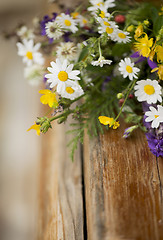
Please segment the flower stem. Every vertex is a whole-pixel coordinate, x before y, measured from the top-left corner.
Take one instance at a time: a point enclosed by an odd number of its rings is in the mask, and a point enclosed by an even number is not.
[[[100,45],[100,38],[98,42],[99,47],[100,59],[102,57],[102,53]]]
[[[122,112],[124,106],[126,102],[129,95],[129,94],[133,88],[137,80],[138,79],[135,79],[130,87],[130,84],[129,84],[126,96],[124,101],[122,105],[119,113],[115,119],[115,121],[118,119]]]

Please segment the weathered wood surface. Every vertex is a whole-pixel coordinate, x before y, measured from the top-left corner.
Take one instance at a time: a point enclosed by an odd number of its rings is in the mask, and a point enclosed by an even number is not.
[[[43,240],[83,240],[83,206],[82,189],[81,166],[80,147],[77,151],[75,157],[75,163],[70,161],[68,149],[65,147],[71,137],[65,134],[68,129],[69,122],[65,125],[60,125],[54,124],[53,129],[47,135],[43,137],[43,143],[41,169],[41,183],[39,201],[39,234],[38,239]]]
[[[86,135],[84,147],[84,167],[86,199],[87,231],[89,240],[159,240],[163,240],[163,222],[161,218],[161,212],[162,210],[160,194],[160,183],[158,178],[157,167],[155,158],[149,151],[145,137],[140,131],[135,132],[132,138],[126,140],[121,137],[125,126],[121,126],[121,128],[116,130],[110,130],[104,135],[90,141]],[[163,159],[159,158],[159,167],[162,178],[163,176]]]
[[[42,137],[42,159],[40,167],[40,184],[39,207],[39,215],[38,240],[132,240],[163,240],[163,228],[161,217],[160,188],[156,165],[155,158],[149,151],[145,137],[141,132],[137,131],[129,141],[122,138],[124,126],[116,130],[111,130],[104,135],[96,139],[89,140],[87,135],[85,136],[84,149],[84,173],[82,170],[82,158],[79,148],[76,154],[74,163],[71,162],[66,146],[69,136],[64,133],[68,130],[68,124],[60,126],[55,123],[52,130]],[[61,5],[64,4],[64,8],[73,6],[70,0],[65,1],[59,0],[49,12],[59,10],[57,4]],[[162,177],[163,175],[163,161],[159,158],[159,168]],[[84,176],[84,181],[85,195],[82,188],[82,180]],[[84,211],[84,206],[86,206],[86,214]],[[84,233],[87,226],[87,234]]]

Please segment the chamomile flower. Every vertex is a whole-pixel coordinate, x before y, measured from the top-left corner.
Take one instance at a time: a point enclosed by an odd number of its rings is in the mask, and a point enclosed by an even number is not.
[[[127,32],[125,32],[121,30],[117,29],[116,30],[114,33],[115,33],[112,39],[114,41],[121,43],[126,43],[131,41],[131,37],[127,35],[129,35],[129,33]]]
[[[24,39],[22,43],[18,42],[17,44],[18,50],[18,55],[23,57],[23,62],[27,64],[27,66],[31,66],[34,63],[42,65],[44,64],[44,58],[43,58],[41,53],[39,52],[38,51],[41,45],[40,43],[37,43],[35,46],[33,40],[28,40]]]
[[[105,11],[103,12],[107,12],[107,9],[110,8],[114,7],[115,5],[115,0],[105,0],[107,1],[101,0],[90,0],[90,4],[91,2],[92,6],[88,7],[88,11],[94,12],[98,10],[99,9]]]
[[[102,56],[101,55],[97,61],[93,61],[90,63],[94,66],[98,66],[103,67],[104,64],[108,64],[109,66],[111,64],[112,60],[107,60]]]
[[[77,75],[81,74],[79,70],[72,70],[73,68],[73,64],[68,65],[66,59],[62,64],[59,59],[56,59],[56,63],[52,61],[50,64],[51,64],[51,67],[48,67],[48,71],[51,73],[45,75],[46,78],[48,79],[47,82],[50,83],[50,87],[52,88],[57,85],[57,91],[58,93],[65,89],[65,84],[70,83],[68,84],[72,84],[75,82],[72,80],[80,80],[80,79]]]
[[[73,100],[80,96],[84,94],[84,92],[80,85],[75,81],[76,82],[66,82],[64,86],[64,88],[62,88],[60,92],[57,92],[64,98],[65,98]]]
[[[104,20],[102,18],[102,22],[100,19],[99,21],[101,25],[101,26],[98,27],[98,32],[101,34],[106,32],[109,37],[113,40],[115,38],[114,36],[116,33],[116,31],[118,27],[115,23],[116,22]]]
[[[32,30],[27,28],[27,26],[24,26],[24,25],[17,30],[17,35],[22,39],[32,39],[36,36],[34,35]]]
[[[134,68],[134,63],[131,62],[130,58],[125,58],[125,59],[120,61],[119,66],[119,70],[123,76],[124,78],[129,77],[130,80],[134,80],[132,79],[135,78],[137,79],[137,77],[138,79],[137,74],[140,70],[139,68],[135,67]]]
[[[62,13],[58,16],[57,15],[56,22],[56,23],[60,24],[62,28],[67,29],[65,30],[70,31],[74,33],[79,30],[78,29],[77,26],[76,28],[77,23],[75,19],[73,19],[70,15]]]
[[[80,27],[82,27],[87,26],[89,22],[87,18],[86,18],[81,15],[79,15],[77,19],[77,23],[78,22]]]
[[[134,86],[135,92],[135,96],[137,97],[138,101],[142,102],[145,101],[149,104],[156,103],[157,101],[162,102],[161,91],[161,87],[158,83],[158,81],[154,80],[146,79],[148,80],[143,80],[137,81],[135,88]]]
[[[107,12],[103,11],[103,9],[101,8],[97,10],[101,10],[100,11],[98,14],[99,17],[97,17],[103,19],[106,18],[111,18],[111,14]],[[96,12],[96,14],[97,14],[97,13]]]
[[[60,24],[55,21],[49,21],[49,22],[45,24],[45,29],[46,35],[50,38],[54,40],[59,39],[63,34],[63,32]]]
[[[106,32],[106,28],[109,27],[118,28],[118,27],[114,21],[108,21],[108,19],[107,18],[103,18],[97,17],[96,21],[97,19],[97,21],[100,25],[98,28],[98,32],[101,33],[102,33]]]
[[[163,106],[159,105],[156,107],[159,109],[157,109],[152,106],[149,107],[150,111],[145,112],[145,114],[147,117],[145,120],[145,122],[152,122],[151,125],[152,128],[158,128],[160,123],[162,123],[163,121]]]
[[[81,49],[80,44],[78,45],[76,45],[72,42],[61,42],[59,46],[57,46],[56,54],[60,61],[62,62],[66,59],[68,62],[77,60],[77,59],[79,56]]]
[[[26,78],[30,85],[35,86],[40,84],[43,80],[43,76],[44,72],[41,65],[35,64],[34,64],[31,66],[25,67],[24,72],[24,77]]]

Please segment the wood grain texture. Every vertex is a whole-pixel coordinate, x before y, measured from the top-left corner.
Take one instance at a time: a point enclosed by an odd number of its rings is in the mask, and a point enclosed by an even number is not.
[[[158,240],[163,240],[163,227],[161,219],[161,212],[162,208],[160,198],[160,188],[156,165],[155,158],[149,151],[144,134],[139,131],[135,132],[132,138],[126,140],[122,138],[123,131],[125,127],[124,125],[116,130],[110,130],[98,138],[89,140],[86,134],[84,148],[85,182],[88,236],[88,240]],[[159,167],[162,176],[163,174],[163,159],[159,159]]]
[[[83,207],[82,188],[81,171],[81,167],[80,148],[76,153],[75,157],[75,161],[76,162],[72,163],[69,157],[68,149],[66,147],[70,137],[64,133],[70,128],[68,127],[70,123],[69,120],[66,125],[57,125],[57,123],[53,125],[53,129],[45,136],[43,136],[43,142],[41,170],[41,174],[40,176],[41,182],[40,186],[39,207],[39,232],[38,239],[43,240],[83,240]]]

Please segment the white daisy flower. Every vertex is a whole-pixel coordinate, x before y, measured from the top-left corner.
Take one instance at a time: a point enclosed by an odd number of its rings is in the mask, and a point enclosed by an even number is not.
[[[63,34],[63,32],[61,28],[61,25],[55,21],[50,22],[46,23],[45,28],[46,34],[48,37],[53,39],[54,40],[59,39]]]
[[[118,27],[115,23],[116,22],[110,21],[109,21],[101,19],[100,21],[99,19],[101,26],[98,27],[98,32],[101,34],[106,32],[108,36],[109,37],[113,40],[115,37],[116,32]]]
[[[57,85],[57,92],[61,92],[64,91],[65,87],[65,83],[66,85],[68,83],[72,85],[75,82],[72,80],[80,80],[80,79],[77,75],[81,74],[79,70],[72,70],[73,68],[73,64],[67,65],[67,60],[64,60],[64,61],[62,64],[59,59],[56,59],[56,63],[52,61],[50,64],[52,66],[47,68],[50,73],[51,74],[47,74],[44,76],[48,79],[47,82],[50,83],[50,87],[52,88]]]
[[[81,15],[79,15],[77,19],[77,23],[78,22],[80,27],[82,27],[87,26],[89,22],[87,18],[86,18]]]
[[[72,42],[61,42],[60,46],[57,46],[56,55],[58,59],[62,62],[66,59],[68,62],[73,61],[77,61],[78,58],[81,51],[81,49],[80,44],[76,45]]]
[[[30,66],[35,63],[38,64],[43,65],[44,63],[44,58],[43,58],[41,53],[39,52],[38,51],[41,45],[40,43],[37,43],[35,46],[33,40],[28,40],[24,39],[22,43],[18,42],[17,44],[18,50],[18,55],[23,56],[23,62],[27,64],[27,66]]]
[[[143,80],[137,81],[137,85],[134,87],[135,91],[135,95],[140,102],[145,101],[149,104],[156,103],[157,101],[162,102],[161,91],[161,87],[158,83],[158,81],[154,80],[146,79],[148,80]]]
[[[114,7],[115,6],[114,2],[116,1],[114,0],[105,0],[107,1],[101,0],[90,0],[90,4],[91,2],[92,6],[88,7],[88,11],[94,12],[98,10],[99,9],[105,12],[107,12],[107,9],[110,8]]]
[[[159,105],[156,107],[159,109],[157,109],[152,106],[149,107],[150,111],[145,112],[145,115],[148,117],[144,120],[147,122],[152,122],[151,125],[152,128],[158,128],[160,123],[162,123],[163,121],[163,106]]]
[[[36,36],[34,35],[32,30],[27,28],[27,26],[24,26],[20,27],[17,31],[17,35],[22,39],[32,39]]]
[[[113,21],[109,21],[108,18],[103,18],[97,17],[97,19],[96,19],[99,24],[100,22],[101,27],[101,31],[104,32],[106,31],[106,27],[107,27],[110,26],[108,27],[118,28],[118,25],[115,25],[117,24]]]
[[[61,89],[61,91],[57,92],[64,98],[65,98],[73,100],[80,96],[84,94],[84,92],[80,85],[75,81],[76,82],[66,82],[64,86],[65,87]]]
[[[130,58],[125,58],[125,59],[120,61],[119,66],[119,70],[123,76],[124,78],[129,77],[130,80],[133,80],[133,78],[137,79],[137,77],[138,79],[137,74],[140,70],[139,68],[135,67],[134,68],[134,63],[132,63]]]
[[[24,76],[28,81],[30,85],[35,86],[40,84],[43,80],[43,76],[44,72],[42,68],[42,66],[35,64],[34,65],[27,67],[25,67],[24,72]]]
[[[77,23],[78,22],[69,15],[62,13],[58,16],[57,15],[56,22],[62,26],[62,28],[66,29],[67,30],[72,31],[74,33],[79,30],[78,29],[77,26],[76,28]]]
[[[102,56],[101,55],[97,61],[93,61],[90,63],[94,66],[98,66],[103,67],[104,64],[108,64],[109,66],[111,64],[112,60],[107,60]]]
[[[121,30],[117,29],[116,29],[114,36],[112,40],[115,41],[119,42],[120,43],[126,43],[131,41],[131,37],[127,35],[129,35],[129,32],[125,32]]]

